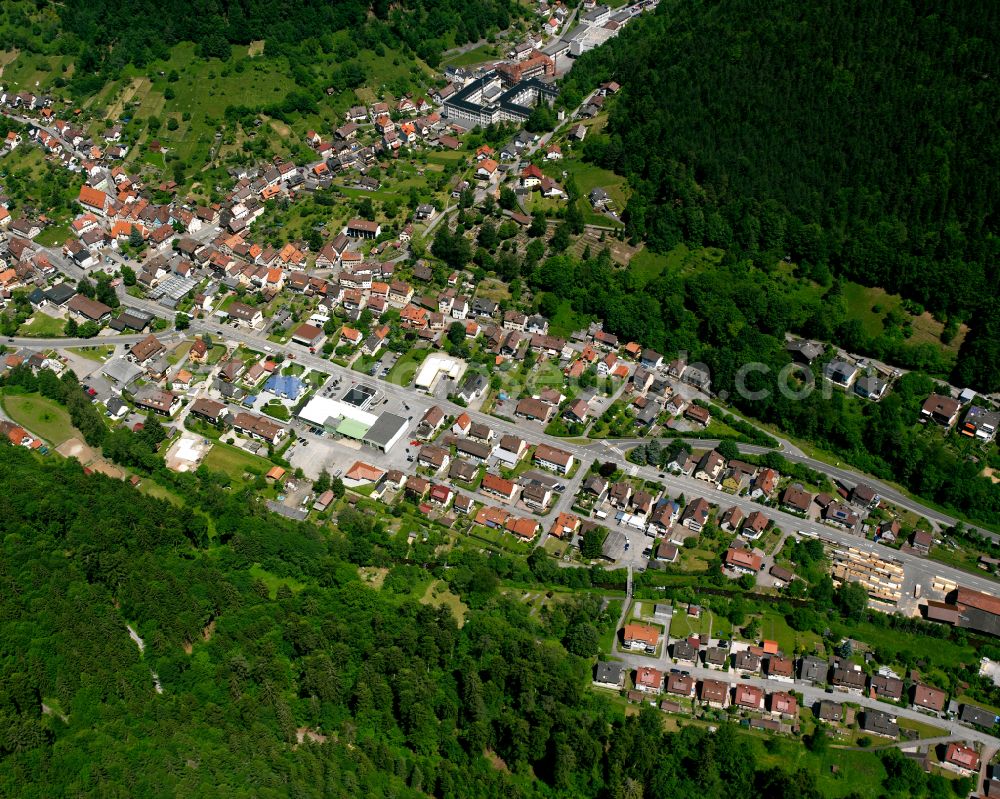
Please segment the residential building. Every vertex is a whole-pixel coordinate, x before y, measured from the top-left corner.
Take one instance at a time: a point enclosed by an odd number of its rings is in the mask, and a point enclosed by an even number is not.
[[[663,673],[657,669],[650,667],[640,667],[636,670],[635,685],[636,690],[646,693],[652,693],[657,694],[661,692],[663,684]]]
[[[726,707],[729,703],[729,683],[710,679],[701,680],[699,699],[708,706],[721,709]]]
[[[655,627],[634,623],[627,623],[622,630],[624,648],[634,651],[643,651],[649,654],[654,654],[659,640],[659,632]]]
[[[534,462],[543,467],[555,471],[560,474],[567,474],[573,466],[574,460],[572,454],[563,450],[544,444],[539,444],[536,448],[533,457]]]
[[[931,686],[919,683],[916,683],[913,687],[911,692],[913,705],[917,707],[928,709],[938,712],[943,711],[947,702],[947,692]]]
[[[978,752],[972,748],[956,742],[952,742],[947,745],[945,753],[944,762],[964,774],[972,774],[978,772],[980,763],[980,758]]]
[[[929,420],[946,427],[952,427],[955,423],[961,406],[958,400],[933,392],[922,405],[921,412],[922,419]]]
[[[891,716],[883,711],[867,708],[861,713],[860,724],[862,731],[889,738],[897,738],[899,734],[899,729],[895,717]]]
[[[626,668],[623,664],[611,662],[598,662],[596,665],[593,680],[594,684],[603,687],[618,689],[622,689],[624,686]]]
[[[742,709],[749,710],[762,710],[764,706],[764,691],[759,687],[742,683],[736,685],[734,693],[734,705]]]

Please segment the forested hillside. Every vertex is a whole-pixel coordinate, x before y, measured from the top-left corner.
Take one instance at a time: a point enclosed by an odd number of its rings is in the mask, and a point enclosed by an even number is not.
[[[956,367],[955,380],[987,390],[1000,390],[1000,280],[997,217],[1000,194],[1000,46],[1000,5],[982,0],[928,4],[907,0],[798,3],[786,0],[762,4],[748,0],[673,0],[627,29],[621,36],[582,57],[565,82],[564,102],[569,106],[599,81],[614,78],[624,86],[603,137],[588,137],[588,157],[629,177],[634,190],[624,216],[629,234],[665,251],[681,241],[715,245],[749,255],[760,265],[789,255],[806,274],[832,269],[837,274],[913,298],[952,323],[965,319],[972,328]]]
[[[194,4],[180,0],[70,0],[62,4],[39,2],[30,10],[11,4],[4,29],[9,40],[0,47],[79,55],[74,83],[82,92],[98,90],[106,79],[127,64],[142,66],[155,59],[167,59],[170,46],[186,40],[196,43],[203,57],[229,59],[231,45],[243,45],[263,39],[272,52],[293,51],[298,62],[307,69],[317,55],[333,51],[335,34],[349,31],[356,46],[376,49],[378,45],[403,44],[428,63],[436,64],[445,48],[472,42],[505,28],[523,11],[514,0],[486,0],[470,5],[450,0],[405,0],[393,4],[383,0],[310,0],[266,2],[259,0],[207,0]]]
[[[394,568],[380,592],[361,583],[354,563],[376,561],[385,536],[378,519],[342,512],[340,530],[332,532],[265,513],[240,492],[220,490],[219,475],[184,475],[176,487],[202,509],[198,514],[140,494],[125,483],[85,474],[76,461],[40,461],[26,451],[0,443],[0,483],[17,488],[0,494],[0,795],[24,797],[382,797],[717,797],[818,797],[814,777],[756,763],[760,748],[725,724],[715,736],[695,727],[664,736],[661,713],[648,708],[631,720],[589,689],[589,666],[552,639],[552,625],[575,626],[586,595],[544,624],[525,605],[497,594],[493,565],[454,562],[447,578],[475,608],[461,629],[449,611],[398,598],[389,584],[399,578]],[[282,582],[275,593],[248,571],[257,562]],[[141,655],[125,626],[130,623],[146,644]],[[216,537],[205,539],[206,521]]]

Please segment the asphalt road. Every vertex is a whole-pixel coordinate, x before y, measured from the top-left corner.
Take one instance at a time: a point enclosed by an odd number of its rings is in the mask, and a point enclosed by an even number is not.
[[[488,425],[500,434],[525,435],[520,425],[459,406],[442,399],[428,397],[410,388],[394,384],[377,377],[364,376],[311,353],[306,348],[292,344],[282,346],[268,340],[258,332],[205,320],[192,319],[189,334],[204,332],[259,348],[264,347],[284,351],[306,366],[353,381],[363,380],[376,386],[387,395],[412,406],[415,420],[431,405],[437,404],[449,414],[457,415],[465,411],[474,420]],[[577,444],[542,434],[532,434],[531,438],[570,452],[586,466],[594,457],[625,464],[626,469],[637,476],[661,483],[673,497],[683,493],[687,500],[700,496],[715,504],[735,505],[747,513],[762,507],[746,498],[724,494],[704,481],[668,474],[661,478],[659,470],[630,464],[623,458],[630,441],[599,441]],[[904,593],[911,593],[916,583],[929,587],[934,577],[939,575],[975,590],[995,593],[998,588],[996,581],[902,552],[885,550],[905,565]],[[877,545],[850,533],[796,517],[770,507],[766,514],[784,531],[806,531],[844,545],[872,551]],[[850,484],[863,479],[891,501],[901,496],[898,492],[870,478],[786,451],[784,455]],[[123,336],[83,340],[14,338],[12,344],[23,346],[85,346],[100,343],[133,343],[143,337]],[[119,296],[124,306],[145,310],[162,316],[165,308],[154,302],[129,296],[119,285]],[[557,510],[567,510],[584,472],[581,466],[559,501]],[[905,499],[904,506],[947,525],[955,522],[950,518]],[[55,265],[71,278],[79,267],[68,263],[56,249],[48,248],[48,252]],[[200,240],[209,240],[217,231],[216,226],[206,226],[195,236]],[[637,566],[641,564],[641,547],[636,547],[629,559]],[[764,452],[765,448],[747,446],[741,451]],[[175,334],[165,331],[160,336],[167,338]]]
[[[810,707],[822,700],[856,703],[864,707],[883,711],[899,718],[911,719],[947,730],[950,735],[941,738],[942,742],[954,738],[978,743],[988,747],[996,747],[1000,740],[989,734],[962,724],[955,720],[944,718],[907,707],[902,707],[872,699],[858,694],[836,691],[829,693],[825,689],[800,680],[792,682],[768,679],[762,676],[738,677],[732,671],[726,672],[699,665],[675,664],[663,646],[664,652],[658,659],[628,652],[615,652],[614,657],[631,667],[650,666],[668,673],[672,668],[687,672],[698,680],[711,679],[728,683],[732,686],[738,684],[752,685],[769,692],[794,690],[802,694],[804,703]],[[931,742],[940,740],[934,737]]]
[[[458,415],[464,411],[474,420],[488,425],[501,434],[524,436],[524,430],[517,424],[456,405],[445,400],[428,397],[410,388],[394,384],[377,377],[364,376],[311,353],[306,348],[292,344],[282,346],[268,340],[255,331],[198,319],[192,320],[189,333],[203,332],[258,348],[267,347],[294,355],[295,360],[309,367],[353,381],[363,381],[376,386],[386,394],[410,405],[416,420],[430,405],[437,404],[449,414]],[[623,463],[626,469],[637,476],[661,483],[671,496],[684,495],[687,500],[702,497],[714,504],[736,505],[747,514],[762,507],[747,498],[725,494],[706,482],[687,477],[677,476],[627,462],[622,454],[627,442],[602,440],[581,445],[537,433],[532,438],[569,452],[586,465],[595,457]],[[884,550],[905,565],[907,579],[903,591],[911,593],[916,582],[928,588],[934,577],[939,575],[976,590],[994,593],[999,589],[996,581],[902,552]],[[850,533],[796,517],[771,507],[766,514],[785,531],[806,531],[844,545],[872,551],[878,545]],[[82,346],[128,339],[135,342],[136,336],[84,340],[14,339],[24,346]],[[121,294],[123,305],[162,314],[163,308],[156,303]],[[560,504],[567,507],[584,470],[581,466],[574,485],[568,485]],[[810,462],[814,467],[827,471],[826,463]],[[641,548],[633,553],[635,563],[639,563]]]

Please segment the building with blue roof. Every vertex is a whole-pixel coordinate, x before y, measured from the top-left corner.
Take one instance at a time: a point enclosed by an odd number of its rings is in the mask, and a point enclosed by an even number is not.
[[[304,384],[297,376],[275,374],[270,377],[265,384],[264,390],[277,396],[286,399],[294,400],[298,398],[304,390]]]

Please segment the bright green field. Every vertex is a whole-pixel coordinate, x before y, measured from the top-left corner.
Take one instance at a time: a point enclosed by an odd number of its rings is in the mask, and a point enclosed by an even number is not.
[[[204,460],[206,467],[213,470],[223,472],[230,476],[234,481],[243,482],[245,473],[264,474],[270,469],[271,465],[269,461],[218,441],[213,446]]]
[[[888,776],[878,756],[871,752],[845,750],[831,748],[821,755],[812,754],[801,742],[774,737],[765,749],[764,741],[771,736],[755,736],[755,760],[759,767],[774,766],[790,771],[805,768],[816,776],[821,795],[834,799],[854,793],[861,797],[873,799],[882,795],[882,781]],[[837,773],[832,772],[833,765],[837,766]]]
[[[50,316],[40,311],[36,311],[32,318],[20,326],[18,330],[18,335],[26,337],[36,337],[45,338],[62,336],[65,324],[65,322]]]
[[[586,223],[613,227],[616,223],[610,218],[594,212],[589,201],[588,196],[591,190],[597,188],[604,188],[612,200],[616,211],[620,214],[624,210],[628,196],[626,179],[613,172],[575,158],[570,157],[558,162],[546,162],[542,171],[560,182],[568,182],[570,177],[574,180],[581,196],[577,201],[582,212]],[[567,177],[563,177],[563,172],[568,173]]]
[[[721,637],[729,637],[732,633],[732,625],[727,619],[714,615],[711,610],[704,608],[698,618],[693,618],[687,615],[685,611],[676,608],[670,626],[670,635],[674,638],[686,637],[693,634],[704,635],[710,635],[715,638]]]
[[[590,321],[588,317],[573,310],[571,300],[565,299],[560,302],[558,310],[550,323],[550,333],[555,336],[568,337],[575,331],[586,327]]]
[[[12,420],[30,432],[37,434],[55,446],[79,434],[73,426],[67,411],[55,402],[36,394],[4,395],[2,399],[3,409]]]
[[[493,46],[488,45],[481,45],[468,51],[443,60],[441,66],[451,66],[458,67],[478,64],[498,58],[502,58],[503,55],[498,47]]]

